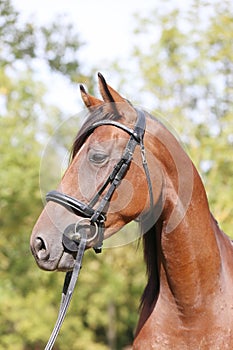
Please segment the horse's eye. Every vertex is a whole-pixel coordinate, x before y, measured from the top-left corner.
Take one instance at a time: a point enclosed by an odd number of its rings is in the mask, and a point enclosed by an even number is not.
[[[94,163],[97,164],[102,164],[107,160],[108,156],[107,154],[99,152],[91,152],[89,155],[89,160]]]

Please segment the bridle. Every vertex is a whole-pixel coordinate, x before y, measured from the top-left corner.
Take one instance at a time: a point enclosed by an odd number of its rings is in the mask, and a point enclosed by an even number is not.
[[[53,346],[65,317],[75,286],[81,266],[86,244],[98,240],[97,244],[93,247],[96,253],[101,253],[104,236],[104,224],[106,217],[109,203],[114,192],[121,182],[125,175],[131,163],[136,146],[140,146],[142,162],[147,181],[150,200],[150,212],[153,208],[153,197],[152,186],[145,154],[145,150],[143,141],[146,127],[146,120],[144,111],[136,109],[137,115],[137,119],[134,130],[114,120],[103,120],[95,122],[87,131],[89,136],[98,126],[109,125],[119,128],[129,134],[130,138],[125,148],[121,158],[116,164],[107,179],[99,190],[88,204],[82,202],[73,197],[67,195],[57,191],[51,191],[47,193],[46,198],[47,202],[52,201],[61,205],[81,218],[77,223],[69,225],[65,230],[63,234],[62,241],[65,249],[71,252],[77,252],[76,258],[73,270],[66,273],[64,284],[61,304],[59,314],[54,329],[46,346],[45,350],[50,350]]]

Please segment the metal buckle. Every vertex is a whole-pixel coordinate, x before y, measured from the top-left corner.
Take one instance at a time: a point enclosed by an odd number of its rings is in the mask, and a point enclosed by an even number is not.
[[[64,246],[68,251],[72,252],[76,252],[78,249],[79,244],[81,240],[81,238],[85,233],[86,238],[86,242],[87,244],[93,241],[97,238],[98,234],[98,226],[96,222],[92,222],[91,219],[87,218],[82,218],[74,224],[67,226],[63,234],[62,241]]]

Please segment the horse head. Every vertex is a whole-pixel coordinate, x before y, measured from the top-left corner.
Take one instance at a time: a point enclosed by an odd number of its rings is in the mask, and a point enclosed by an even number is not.
[[[50,192],[47,197],[48,202],[34,227],[31,237],[31,249],[37,263],[42,269],[67,271],[72,269],[77,249],[72,249],[73,239],[80,227],[86,229],[87,235],[87,248],[94,247],[101,245],[101,241],[111,236],[129,222],[149,212],[151,208],[159,199],[162,189],[162,177],[159,168],[154,166],[156,161],[150,150],[153,143],[147,130],[145,112],[137,110],[105,82],[103,76],[99,74],[99,87],[103,100],[98,99],[87,93],[82,85],[80,89],[83,101],[89,111],[88,117],[78,133],[73,145],[71,161],[56,191]],[[63,235],[71,230],[71,238]],[[152,163],[155,170],[151,171]]]

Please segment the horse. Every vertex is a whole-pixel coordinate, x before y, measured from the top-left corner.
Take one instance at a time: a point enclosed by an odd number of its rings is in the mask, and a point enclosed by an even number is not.
[[[129,222],[137,220],[140,226],[148,279],[141,300],[138,322],[132,347],[134,350],[153,349],[166,350],[233,349],[233,247],[230,238],[223,233],[210,210],[204,185],[195,166],[175,136],[161,122],[142,109],[137,109],[108,84],[99,72],[98,76],[101,99],[91,96],[81,84],[81,95],[84,103],[88,110],[88,117],[78,133],[73,145],[70,163],[55,193],[52,193],[47,203],[33,229],[30,242],[32,252],[39,267],[45,270],[69,271],[73,269],[76,253],[72,249],[65,245],[62,238],[67,227],[81,225],[82,220],[91,227],[88,231],[87,249],[93,247],[100,251],[102,241],[113,235]]]

